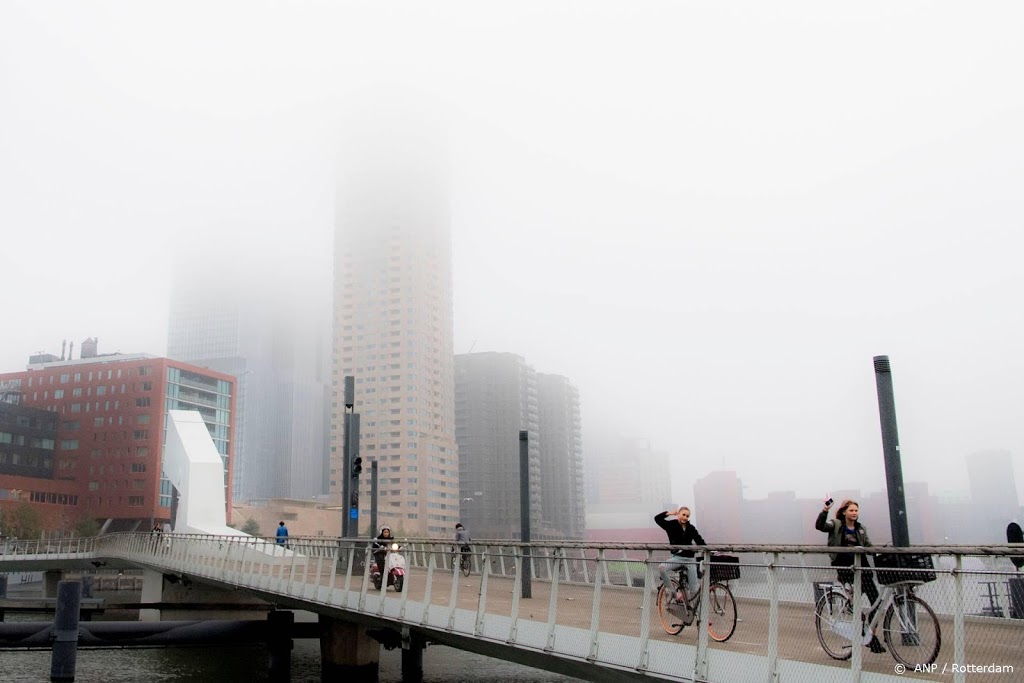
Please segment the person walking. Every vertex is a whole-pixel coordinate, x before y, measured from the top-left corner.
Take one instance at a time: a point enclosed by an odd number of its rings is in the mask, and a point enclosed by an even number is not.
[[[815,522],[815,529],[828,534],[828,546],[837,548],[848,547],[868,547],[872,545],[866,528],[859,521],[859,504],[853,500],[846,500],[841,503],[832,520],[826,519],[833,502],[830,497],[825,503]],[[853,553],[847,552],[830,553],[832,566],[837,568],[837,577],[841,584],[852,584],[854,579],[853,571],[854,559]],[[873,572],[863,572],[861,582],[862,592],[873,605],[880,594],[873,578]],[[883,653],[887,651],[874,632],[868,645],[872,653]],[[877,608],[873,608],[867,617],[867,621],[872,621]],[[862,566],[867,565],[867,555],[863,555]]]
[[[278,527],[276,531],[276,540],[277,544],[283,546],[287,547],[287,544],[289,533],[288,529],[284,521],[280,521]]]
[[[690,508],[682,506],[674,510],[658,513],[654,518],[655,523],[666,532],[670,544],[676,546],[707,545],[695,526],[690,523]],[[679,570],[685,566],[687,573],[689,595],[678,595],[674,598],[679,602],[687,603],[690,596],[696,594],[699,585],[694,551],[681,548],[673,551],[669,559],[659,565],[661,583],[665,586],[670,586],[670,572]]]

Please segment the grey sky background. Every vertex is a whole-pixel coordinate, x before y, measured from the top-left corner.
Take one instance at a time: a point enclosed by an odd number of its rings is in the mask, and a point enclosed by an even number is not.
[[[33,351],[59,352],[61,340],[99,336],[100,350],[165,353],[168,295],[176,253],[230,273],[234,267],[261,269],[268,280],[323,291],[333,219],[334,171],[345,121],[377,92],[394,89],[443,118],[451,152],[456,350],[519,352],[540,371],[567,375],[581,388],[586,450],[615,432],[643,437],[674,456],[674,494],[689,501],[692,481],[718,468],[736,469],[753,497],[781,489],[812,497],[840,488],[881,489],[884,478],[871,356],[891,356],[906,481],[927,481],[933,491],[965,491],[967,453],[993,448],[1013,451],[1019,491],[1024,491],[1024,403],[1022,227],[1024,172],[1023,8],[1018,3],[864,2],[855,7],[802,3],[387,3],[383,8],[362,3],[7,3],[0,4],[0,222],[4,296],[0,370],[19,370]]]

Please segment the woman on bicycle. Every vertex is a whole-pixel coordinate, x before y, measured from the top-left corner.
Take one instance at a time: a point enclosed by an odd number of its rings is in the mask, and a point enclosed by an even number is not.
[[[672,511],[665,511],[657,514],[654,518],[655,523],[666,532],[670,544],[676,546],[707,545],[695,526],[689,523],[690,515],[690,509],[684,506]],[[696,564],[693,551],[678,549],[673,551],[669,559],[659,565],[660,577],[663,586],[670,586],[670,572],[679,570],[685,566],[688,579],[688,588],[691,594],[697,592],[698,582]],[[676,596],[676,600],[682,601],[690,596]]]
[[[859,504],[852,500],[844,500],[836,511],[834,520],[826,519],[833,500],[829,499],[816,519],[815,528],[828,534],[828,547],[868,547],[872,545],[865,527],[859,523]],[[853,554],[848,552],[830,553],[832,567],[840,568],[837,572],[839,583],[848,584],[853,582],[853,570],[849,568],[855,564]],[[862,592],[873,605],[877,599],[879,594],[871,572],[864,572],[862,576],[861,584]],[[873,631],[869,646],[872,653],[883,653],[887,651]],[[875,610],[873,608],[867,619],[873,619]]]

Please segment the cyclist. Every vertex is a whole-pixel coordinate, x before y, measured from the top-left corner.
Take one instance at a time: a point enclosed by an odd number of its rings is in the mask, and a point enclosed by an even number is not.
[[[836,511],[834,520],[828,520],[827,516],[833,502],[830,497],[819,514],[815,523],[815,529],[828,534],[828,547],[868,547],[872,545],[865,527],[859,523],[859,504],[852,500],[844,500]],[[846,552],[830,553],[832,567],[838,567],[837,573],[840,583],[849,584],[853,582],[853,570],[854,558],[852,553]],[[877,599],[879,594],[871,572],[864,572],[862,576],[861,586],[863,593],[873,605]],[[883,653],[887,651],[873,631],[869,646],[872,653]],[[875,608],[867,617],[868,622],[874,617]]]
[[[658,513],[654,518],[655,523],[666,532],[670,544],[676,546],[707,545],[695,526],[689,523],[690,511],[688,507],[682,506],[675,510]],[[698,588],[698,583],[696,563],[693,550],[678,549],[673,551],[669,559],[659,565],[660,576],[662,585],[666,587],[670,585],[670,572],[686,568],[688,580],[688,588],[691,593],[695,593]],[[689,599],[689,595],[676,594],[675,599],[679,602],[685,602]]]
[[[457,523],[455,527],[454,543],[452,549],[453,553],[455,552],[455,548],[458,547],[461,555],[464,556],[471,552],[470,546],[471,538],[469,532],[467,531],[462,523]]]

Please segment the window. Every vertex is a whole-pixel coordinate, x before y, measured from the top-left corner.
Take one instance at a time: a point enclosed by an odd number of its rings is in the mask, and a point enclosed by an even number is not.
[[[93,423],[94,427],[100,427],[104,426],[104,418],[102,417],[95,417]]]
[[[60,446],[61,444],[61,450],[76,450],[78,447],[78,440],[62,440]]]
[[[146,472],[146,463],[133,463],[131,466],[131,473],[141,473]]]
[[[149,424],[150,420],[150,415],[146,414],[138,415],[136,419],[136,424],[142,425]]]
[[[134,507],[139,507],[143,506],[144,502],[144,496],[128,496],[128,505]]]
[[[148,438],[148,430],[134,430],[133,437],[135,440],[146,439]]]
[[[140,446],[135,449],[135,457],[140,458],[145,458],[149,453],[149,449],[144,446]]]
[[[137,398],[135,403],[137,407],[150,407],[150,397],[145,397],[143,398]]]
[[[63,389],[59,389],[54,391],[54,399],[62,399],[64,396],[64,391]]]

